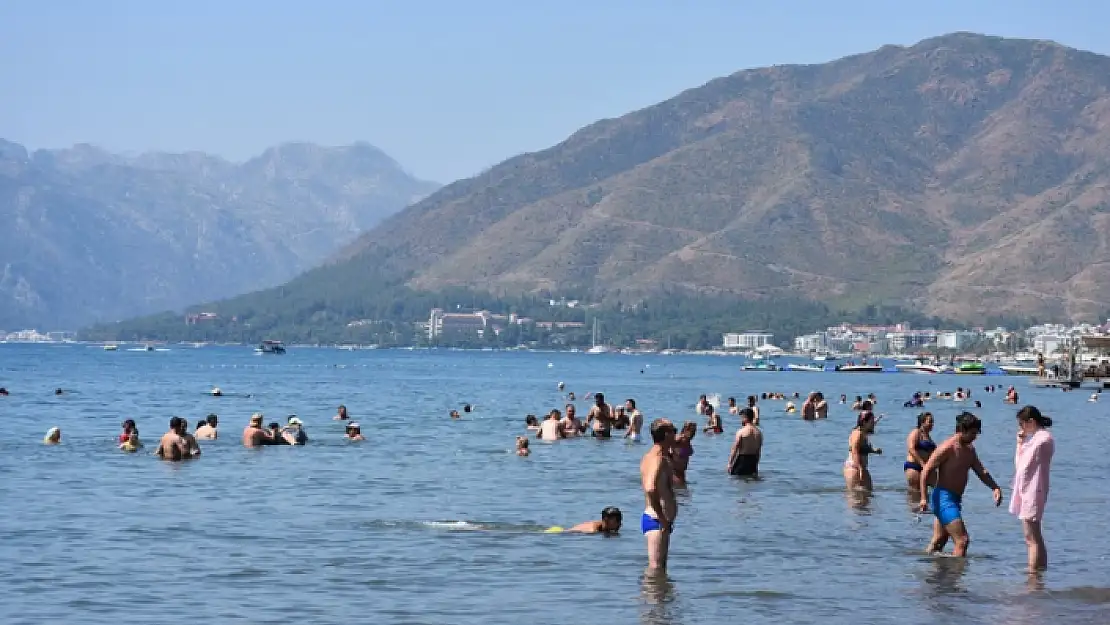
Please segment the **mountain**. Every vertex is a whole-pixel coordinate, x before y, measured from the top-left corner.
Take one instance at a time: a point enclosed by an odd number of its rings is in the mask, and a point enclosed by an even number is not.
[[[0,323],[0,328],[64,328],[187,306],[279,284],[327,258],[366,229],[436,189],[437,185],[413,178],[381,150],[364,143],[341,147],[324,147],[302,143],[283,144],[241,164],[200,153],[153,153],[127,158],[85,144],[62,150],[27,151],[22,145],[0,140]]]

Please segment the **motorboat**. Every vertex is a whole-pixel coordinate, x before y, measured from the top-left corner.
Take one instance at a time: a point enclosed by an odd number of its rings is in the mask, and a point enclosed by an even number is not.
[[[790,371],[815,372],[824,372],[825,370],[823,366],[811,364],[797,364],[793,363],[787,365],[786,369]]]
[[[899,372],[903,372],[921,374],[939,374],[947,372],[951,369],[945,365],[931,364],[919,360],[912,363],[896,363],[895,367]]]
[[[1000,365],[999,369],[1008,375],[1027,376],[1035,376],[1039,374],[1039,369],[1035,366],[1011,365]]]
[[[881,365],[876,363],[877,364],[846,364],[836,366],[835,371],[839,372],[856,373],[880,373],[884,370]]]
[[[107,344],[103,346],[103,350],[106,351],[117,351],[118,349],[118,345],[114,344]]]
[[[741,369],[745,371],[780,371],[781,369],[777,364],[772,361],[760,358],[742,366]]]
[[[980,362],[963,362],[956,366],[955,373],[965,375],[982,375],[986,373],[986,368],[984,364]]]
[[[255,351],[256,353],[263,354],[285,354],[286,350],[284,346],[280,341],[270,340],[264,340]]]

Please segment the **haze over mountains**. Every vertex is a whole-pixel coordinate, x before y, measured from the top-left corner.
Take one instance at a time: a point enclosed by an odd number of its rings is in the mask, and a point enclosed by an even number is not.
[[[0,328],[74,328],[99,320],[114,320],[218,299],[280,283],[317,264],[366,229],[439,187],[412,177],[387,155],[367,143],[332,148],[296,142],[277,146],[244,163],[234,163],[202,153],[152,153],[126,158],[84,144],[62,150],[27,151],[22,145],[0,140],[0,315]]]
[[[1110,311],[1110,58],[1045,42],[958,33],[925,40],[911,47],[890,46],[820,65],[784,66],[744,71],[705,84],[652,107],[590,125],[548,150],[514,157],[476,177],[452,183],[361,236],[327,267],[311,274],[315,284],[365,271],[405,276],[410,287],[432,290],[459,284],[508,294],[546,289],[626,299],[665,288],[763,298],[796,294],[824,301],[902,303],[939,316],[974,321],[990,314],[1093,319]]]

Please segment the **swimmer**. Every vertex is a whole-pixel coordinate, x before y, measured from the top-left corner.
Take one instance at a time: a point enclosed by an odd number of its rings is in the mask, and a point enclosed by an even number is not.
[[[287,425],[281,431],[281,435],[289,445],[304,445],[310,441],[303,426],[303,421],[299,419],[296,415],[290,415],[287,419]]]
[[[55,395],[58,396],[62,395],[65,392],[60,388],[56,388],[54,392]]]
[[[197,439],[210,440],[214,440],[218,438],[218,416],[215,414],[209,414],[201,426],[197,428],[194,435]]]
[[[931,507],[935,517],[932,537],[927,548],[928,553],[940,553],[951,535],[955,543],[953,555],[959,557],[966,556],[970,540],[962,516],[962,497],[967,485],[969,472],[973,471],[982,482],[992,490],[995,506],[1001,505],[1003,494],[1001,489],[990,474],[983,466],[973,445],[982,428],[981,419],[968,412],[963,412],[957,418],[956,433],[940,444],[929,458],[923,469],[919,487],[921,493],[920,512],[926,512]],[[927,477],[935,471],[937,475],[937,482],[931,494],[927,496]]]
[[[675,439],[675,443],[672,447],[672,466],[675,485],[686,486],[686,475],[690,459],[695,452],[691,443],[697,432],[697,424],[692,421],[686,421],[682,429]]]
[[[178,433],[185,444],[185,459],[195,458],[201,454],[201,450],[197,441],[194,435],[188,432],[188,420],[181,418],[178,423],[179,427]]]
[[[739,415],[739,408],[734,397],[728,397],[728,414],[733,415]]]
[[[748,402],[748,407],[752,409],[754,415],[753,424],[758,426],[760,422],[760,410],[757,404],[757,399],[755,395],[750,395],[747,400]]]
[[[557,409],[553,409],[542,423],[537,431],[536,437],[542,440],[551,442],[564,438],[564,431],[561,425],[561,413]]]
[[[595,404],[590,410],[588,414],[586,424],[592,426],[591,435],[596,438],[610,438],[613,419],[612,408],[607,404],[603,393],[597,393],[595,396]],[[568,415],[572,414],[571,411],[571,406],[568,406]]]
[[[529,414],[525,418],[526,428],[529,431],[538,431],[540,427],[539,422],[535,415]]]
[[[348,420],[349,416],[345,405],[339,405],[337,414],[333,418],[333,420]]]
[[[463,412],[468,413],[472,412],[472,406],[469,403],[465,404],[464,403]]]
[[[624,439],[634,443],[640,441],[640,434],[643,423],[643,415],[636,407],[636,403],[634,399],[628,398],[625,405],[626,411],[629,416],[629,426]]]
[[[558,389],[561,393],[564,389],[565,387],[565,384],[564,383],[560,381],[557,386]]]
[[[564,407],[566,411],[560,426],[562,430],[564,438],[570,438],[577,437],[585,431],[586,427],[576,416],[575,406],[572,404],[568,404]]]
[[[49,429],[44,437],[43,441],[45,444],[52,445],[59,444],[61,439],[61,432],[59,427],[53,427]]]
[[[516,439],[516,455],[523,457],[526,457],[530,455],[529,442],[527,438],[519,435]]]
[[[1096,391],[1089,397],[1088,402],[1096,402],[1099,400],[1100,392],[1101,391]]]
[[[133,429],[128,439],[119,445],[119,449],[126,452],[135,452],[142,448],[143,446],[139,439],[138,432]]]
[[[218,397],[223,395],[222,390],[218,387],[213,387],[210,392],[211,396]]]
[[[907,454],[904,464],[904,472],[909,490],[916,492],[920,485],[922,469],[933,452],[936,448],[936,444],[931,438],[931,434],[934,424],[934,416],[929,412],[923,412],[917,416],[917,425],[908,435],[906,441]],[[932,486],[935,482],[935,476],[929,476],[928,481]]]
[[[811,392],[802,404],[801,413],[803,420],[816,420],[816,393]],[[788,405],[788,413],[793,405],[792,403]]]
[[[4,387],[0,387],[0,396],[7,396],[10,394],[8,390]]]
[[[137,427],[135,421],[131,419],[126,419],[121,425],[122,431],[118,438],[118,442],[122,444],[129,440],[132,432],[137,432]]]
[[[453,419],[461,419],[461,417],[460,413],[456,410],[452,409],[449,414],[450,418]]]
[[[828,403],[822,392],[816,392],[814,395],[814,401],[815,415],[817,419],[827,419],[828,415]]]
[[[163,460],[172,461],[179,461],[186,457],[188,453],[187,443],[180,435],[181,424],[182,418],[174,416],[170,419],[168,431],[161,438],[154,454]]]
[[[785,411],[788,413],[792,413],[796,412],[796,408],[794,403],[792,401],[788,401],[785,407]]]
[[[242,441],[243,445],[247,447],[255,447],[264,445],[273,444],[272,435],[262,427],[264,417],[262,413],[254,413],[250,418],[249,425],[243,430]]]
[[[665,574],[671,537],[677,512],[677,504],[673,487],[673,469],[671,461],[671,450],[674,445],[677,431],[673,424],[665,419],[656,419],[648,426],[654,446],[642,457],[640,466],[641,484],[645,497],[645,510],[641,519],[641,529],[646,539],[648,556],[647,575],[652,576]]]
[[[871,491],[873,486],[871,475],[868,468],[868,456],[872,454],[882,454],[882,449],[873,447],[870,441],[870,435],[874,432],[877,420],[872,411],[868,410],[861,413],[857,419],[857,425],[852,431],[849,441],[849,454],[843,466],[843,472],[847,488],[851,490],[859,490]]]
[[[762,431],[754,424],[754,411],[750,408],[744,408],[740,413],[742,425],[735,438],[726,468],[731,475],[742,477],[757,477],[763,439]]]
[[[344,438],[349,441],[364,441],[365,439],[361,432],[359,423],[355,422],[350,422],[346,425]]]
[[[588,521],[576,525],[565,531],[568,532],[594,534],[602,534],[608,536],[613,536],[618,534],[622,525],[623,517],[622,513],[619,508],[613,507],[607,507],[601,511],[601,519]]]

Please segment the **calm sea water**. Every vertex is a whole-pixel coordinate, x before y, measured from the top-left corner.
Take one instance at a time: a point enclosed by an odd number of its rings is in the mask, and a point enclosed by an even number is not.
[[[285,356],[255,356],[249,348],[179,348],[157,353],[111,352],[84,346],[0,346],[0,384],[12,392],[0,404],[0,623],[139,623],[185,618],[196,622],[309,623],[675,623],[765,622],[878,624],[910,619],[1008,624],[1104,622],[1110,607],[1105,477],[1110,405],[1086,403],[1088,393],[1030,389],[1021,379],[989,377],[740,372],[740,360],[720,357],[293,349]],[[784,413],[782,402],[763,402],[765,443],[761,482],[731,480],[723,471],[731,436],[698,437],[674,538],[668,583],[642,582],[646,557],[637,521],[643,507],[636,468],[646,446],[586,439],[534,445],[530,459],[510,453],[524,415],[562,406],[557,382],[578,393],[603,390],[613,401],[635,396],[648,418],[692,419],[698,393],[740,397],[765,391],[877,394],[885,415],[874,441],[888,452],[871,461],[877,492],[862,506],[845,497],[840,470],[855,415],[836,404],[826,422],[806,423]],[[981,390],[987,383],[1012,383],[1031,402],[1056,418],[1057,451],[1046,531],[1052,566],[1038,585],[1027,581],[1020,525],[974,479],[965,500],[973,554],[967,561],[923,556],[932,517],[916,518],[907,505],[901,468],[903,441],[916,412],[900,405],[914,390],[953,390],[958,385],[977,385],[985,431],[977,446],[986,465],[1004,486],[1012,479],[1013,408]],[[172,414],[196,421],[211,411],[220,414],[222,439],[202,442],[203,458],[191,463],[161,463],[149,454]],[[240,431],[255,410],[278,422],[294,412],[306,422],[311,445],[248,450],[239,446]],[[608,504],[625,510],[626,528],[619,538],[542,534],[538,528],[591,520]],[[115,438],[125,417],[137,420],[147,452],[128,456],[116,449]],[[343,402],[370,440],[349,445],[331,416]],[[951,432],[955,414],[967,405],[938,401],[929,406],[938,417],[937,440]],[[54,424],[64,431],[61,446],[45,447],[40,438]],[[468,401],[477,407],[465,420],[451,422],[446,413]],[[214,384],[230,396],[206,396]]]

